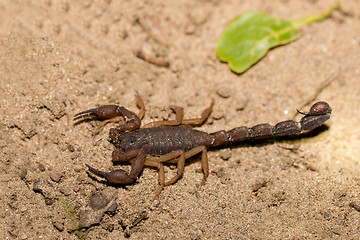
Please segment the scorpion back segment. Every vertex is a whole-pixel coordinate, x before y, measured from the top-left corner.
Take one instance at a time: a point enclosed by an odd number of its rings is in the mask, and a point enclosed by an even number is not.
[[[136,95],[137,100],[137,104],[140,108],[139,117],[134,113],[122,107],[114,105],[107,105],[81,112],[74,116],[75,121],[85,118],[106,120],[102,122],[101,127],[108,122],[112,122],[116,120],[120,117],[126,120],[125,124],[118,125],[116,128],[110,128],[110,141],[114,144],[115,148],[112,154],[112,161],[131,162],[131,168],[130,173],[120,169],[109,172],[100,171],[87,165],[90,172],[112,183],[123,184],[130,184],[134,182],[140,174],[144,166],[149,166],[159,168],[159,187],[155,195],[154,199],[159,195],[163,187],[174,183],[183,175],[185,163],[185,159],[202,152],[201,160],[204,177],[202,183],[203,184],[209,174],[207,155],[207,149],[213,147],[225,146],[243,141],[250,140],[273,138],[285,136],[298,135],[312,130],[320,126],[329,119],[332,111],[328,103],[321,101],[314,104],[307,113],[297,111],[305,116],[298,122],[290,120],[277,123],[274,127],[266,123],[257,125],[250,128],[244,126],[235,128],[229,131],[223,130],[209,134],[181,124],[202,124],[208,117],[212,110],[213,102],[209,108],[205,109],[200,118],[188,119],[183,119],[183,109],[175,106],[171,107],[176,111],[176,119],[174,120],[153,122],[145,126],[145,128],[140,128],[141,122],[140,118],[144,115],[145,107],[139,95]],[[163,163],[177,163],[177,174],[166,183]]]

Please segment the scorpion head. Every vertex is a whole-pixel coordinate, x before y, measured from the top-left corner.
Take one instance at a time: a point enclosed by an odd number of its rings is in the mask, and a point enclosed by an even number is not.
[[[115,128],[111,128],[109,132],[109,139],[110,137],[109,141],[117,147],[119,147],[120,143],[120,137],[119,139],[120,134],[119,130],[118,130]]]
[[[146,143],[146,139],[141,136],[140,136],[135,133],[122,131],[116,128],[111,128],[109,134],[109,140],[116,148],[129,149],[139,149]]]

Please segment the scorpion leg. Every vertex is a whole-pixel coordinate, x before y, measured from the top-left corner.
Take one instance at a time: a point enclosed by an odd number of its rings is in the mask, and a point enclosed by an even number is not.
[[[153,162],[157,162],[162,164],[163,162],[176,163],[177,163],[177,173],[174,177],[164,184],[165,187],[174,183],[180,178],[183,176],[184,169],[185,165],[185,154],[184,150],[176,150],[169,153],[163,155],[159,157],[152,157],[148,158],[149,160]]]
[[[135,96],[136,100],[136,104],[139,109],[139,113],[137,114],[139,118],[139,119],[143,119],[144,116],[146,111],[145,105],[140,95],[141,94],[136,94]]]
[[[201,171],[203,171],[204,175],[201,185],[204,185],[207,178],[209,174],[209,168],[208,163],[207,150],[205,146],[198,146],[186,152],[185,153],[185,159],[187,159],[201,152],[202,152],[201,160],[201,164],[202,166],[200,170]],[[168,157],[168,160],[161,160],[161,162],[174,163],[178,163],[179,159],[175,158],[176,159],[169,159]],[[164,155],[160,157],[167,156],[165,155]],[[179,151],[181,150],[176,150]]]
[[[157,121],[146,124],[144,127],[149,128],[147,127],[162,126],[166,125],[169,126],[178,125],[182,124],[193,125],[200,125],[204,123],[209,116],[211,114],[214,103],[214,101],[212,101],[211,105],[203,111],[200,118],[184,119],[183,118],[183,114],[184,112],[182,107],[174,106],[170,106],[175,112],[176,115],[175,120],[171,120]]]
[[[212,101],[211,105],[203,111],[200,118],[186,119],[183,120],[181,124],[196,125],[200,125],[204,123],[210,115],[212,111],[214,103],[214,101]]]
[[[201,152],[202,152],[201,160],[202,170],[204,174],[203,178],[201,182],[201,185],[204,185],[208,176],[209,176],[209,168],[208,163],[207,150],[205,146],[199,146],[190,150],[185,153],[185,157],[186,159],[191,157]]]
[[[160,162],[154,160],[148,159],[146,159],[145,164],[146,166],[155,167],[159,169],[159,186],[155,193],[155,195],[153,199],[153,201],[157,199],[160,194],[162,190],[165,185],[165,178],[164,165]]]
[[[154,158],[150,158],[151,160],[156,161],[162,163],[166,162],[169,163],[177,163],[177,173],[175,176],[165,183],[165,187],[175,183],[177,180],[183,176],[185,164],[185,160],[201,152],[202,152],[201,162],[202,166],[202,171],[204,172],[204,176],[202,181],[201,184],[202,185],[204,184],[209,174],[208,160],[207,155],[207,151],[205,146],[198,146],[186,152],[182,150],[176,150],[162,156]]]
[[[167,182],[166,181],[165,186],[168,186],[175,183],[177,180],[183,176],[185,164],[185,152],[183,150],[179,150],[177,151],[173,151],[179,156],[175,156],[178,158],[177,165],[177,174],[173,177]]]
[[[144,127],[144,128],[148,128],[158,126],[170,126],[179,125],[182,123],[183,119],[183,115],[184,111],[182,107],[180,107],[172,105],[172,106],[169,107],[174,110],[176,115],[175,118],[175,120],[154,121],[154,122],[147,123]]]
[[[136,157],[131,160],[131,170],[129,175],[126,171],[125,171],[121,169],[112,171],[110,172],[104,172],[96,169],[86,164],[86,165],[89,169],[89,171],[99,177],[104,178],[109,182],[111,183],[120,184],[130,184],[134,182],[141,172],[144,166],[145,158],[146,160],[146,155],[144,151],[140,149],[137,153]]]

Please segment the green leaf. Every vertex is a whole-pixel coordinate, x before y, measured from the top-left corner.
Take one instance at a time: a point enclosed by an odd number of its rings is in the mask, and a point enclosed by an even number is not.
[[[224,32],[217,41],[216,53],[220,60],[229,63],[231,70],[237,73],[241,73],[245,71],[262,58],[270,48],[288,43],[300,37],[300,27],[315,21],[320,21],[327,17],[336,9],[340,7],[339,2],[319,15],[314,15],[298,20],[293,20],[293,21],[277,18],[265,13],[250,12],[246,12],[229,22]]]

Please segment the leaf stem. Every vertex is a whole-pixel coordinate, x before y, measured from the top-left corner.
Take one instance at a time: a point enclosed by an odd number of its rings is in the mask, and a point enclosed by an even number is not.
[[[298,28],[304,25],[306,25],[316,21],[319,21],[324,19],[331,15],[331,13],[335,10],[339,9],[340,7],[340,3],[338,2],[331,7],[323,12],[319,14],[313,15],[297,20],[293,21],[293,24]]]

